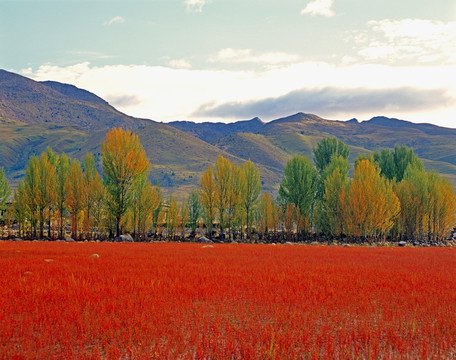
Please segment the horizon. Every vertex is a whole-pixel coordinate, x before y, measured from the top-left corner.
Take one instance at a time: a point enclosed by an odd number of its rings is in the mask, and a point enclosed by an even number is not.
[[[0,15],[0,36],[3,49],[0,53],[0,67],[38,81],[50,80],[71,84],[94,93],[128,115],[160,122],[181,121],[229,123],[258,117],[266,122],[301,112],[315,114],[325,119],[345,121],[355,118],[361,121],[379,116],[401,119],[415,123],[427,123],[449,128],[456,127],[456,41],[456,4],[449,0],[442,0],[431,4],[422,0],[397,3],[389,0],[380,4],[366,4],[360,0],[292,0],[285,3],[275,0],[249,2],[214,0],[130,1],[123,0],[85,1],[3,0]]]

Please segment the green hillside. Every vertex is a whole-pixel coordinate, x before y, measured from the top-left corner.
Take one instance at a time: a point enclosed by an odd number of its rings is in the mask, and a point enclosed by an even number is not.
[[[120,126],[130,129],[138,134],[152,165],[150,180],[161,185],[165,194],[174,194],[181,199],[194,187],[198,185],[202,172],[222,154],[237,164],[250,159],[259,166],[263,188],[276,193],[283,168],[289,158],[296,153],[312,157],[312,150],[323,137],[335,136],[349,145],[351,163],[361,153],[367,153],[386,147],[393,148],[396,144],[412,147],[429,169],[434,169],[448,177],[456,187],[456,129],[447,129],[428,124],[415,124],[405,121],[380,117],[361,122],[354,120],[343,122],[323,119],[315,115],[300,113],[266,123],[257,118],[232,124],[210,123],[175,122],[171,126],[150,120],[138,119],[125,115],[94,94],[71,85],[52,82],[36,82],[16,74],[0,70],[0,166],[4,166],[8,177],[13,184],[23,175],[24,168],[31,154],[40,154],[47,146],[82,160],[87,151],[93,153],[100,168],[100,145],[111,128]]]

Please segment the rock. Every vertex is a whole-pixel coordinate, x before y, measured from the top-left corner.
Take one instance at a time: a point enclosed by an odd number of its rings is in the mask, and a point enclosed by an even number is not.
[[[211,245],[206,245],[202,246],[202,248],[212,248],[215,246]]]
[[[96,253],[93,254],[88,257],[95,259],[99,258],[100,256]]]
[[[203,236],[199,238],[198,237],[198,242],[201,243],[213,243],[213,241]]]
[[[345,242],[343,246],[346,247],[350,247],[350,244],[346,243]]]
[[[310,244],[312,245],[319,245],[319,243],[315,241]]]
[[[232,239],[231,244],[237,244],[237,242],[233,240]]]
[[[274,243],[272,243],[269,245],[276,246],[276,243],[272,242]]]
[[[14,238],[13,241],[24,241],[20,238]]]
[[[292,245],[294,244],[288,241],[283,244],[285,245]]]
[[[132,242],[134,241],[132,237],[130,236],[132,235],[126,234],[125,235],[121,235],[116,239],[118,243],[119,242]]]
[[[75,240],[71,238],[69,238],[69,237],[64,240],[67,242],[75,242]]]
[[[407,243],[404,241],[400,241],[398,244],[398,246],[402,247],[406,246]]]
[[[50,262],[54,262],[54,259],[44,259],[44,261],[49,263]]]

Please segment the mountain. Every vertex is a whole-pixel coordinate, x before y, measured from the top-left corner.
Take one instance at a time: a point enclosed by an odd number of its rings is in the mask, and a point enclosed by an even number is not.
[[[257,117],[250,120],[240,121],[232,123],[220,123],[222,122],[214,123],[208,122],[200,123],[196,123],[188,121],[179,121],[169,122],[168,125],[188,133],[206,142],[213,143],[223,137],[233,134],[242,132],[245,133],[255,133],[265,124]]]
[[[131,117],[117,110],[104,100],[90,92],[71,85],[51,81],[39,82],[0,69],[0,161],[13,185],[23,176],[25,166],[31,154],[38,154],[50,145],[56,152],[63,152],[82,160],[87,152],[92,152],[100,169],[100,144],[111,127],[125,127],[137,133],[152,164],[150,179],[162,186],[165,195],[172,193],[181,199],[198,183],[202,172],[222,154],[238,164],[250,158],[259,166],[264,189],[276,193],[284,165],[296,153],[312,157],[312,150],[323,137],[336,136],[350,146],[352,163],[359,153],[366,153],[386,147],[391,148],[397,144],[412,147],[423,160],[426,167],[438,170],[456,185],[456,129],[444,128],[429,124],[416,124],[402,120],[378,117],[365,121],[352,120],[348,121],[327,120],[312,114],[299,113],[266,123],[257,118],[228,124],[220,123],[195,123],[187,121],[178,121],[166,124],[150,120]]]

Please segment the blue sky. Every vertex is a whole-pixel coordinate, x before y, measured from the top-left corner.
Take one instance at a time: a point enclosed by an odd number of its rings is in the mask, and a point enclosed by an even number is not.
[[[52,80],[70,83],[96,93],[127,114],[156,120],[235,121],[258,116],[266,121],[303,111],[331,119],[346,120],[355,117],[363,121],[379,114],[417,122],[429,122],[456,128],[456,2],[447,0],[426,1],[420,0],[383,1],[343,0],[160,0],[141,1],[109,0],[10,1],[0,0],[0,68],[20,73],[37,80]]]

